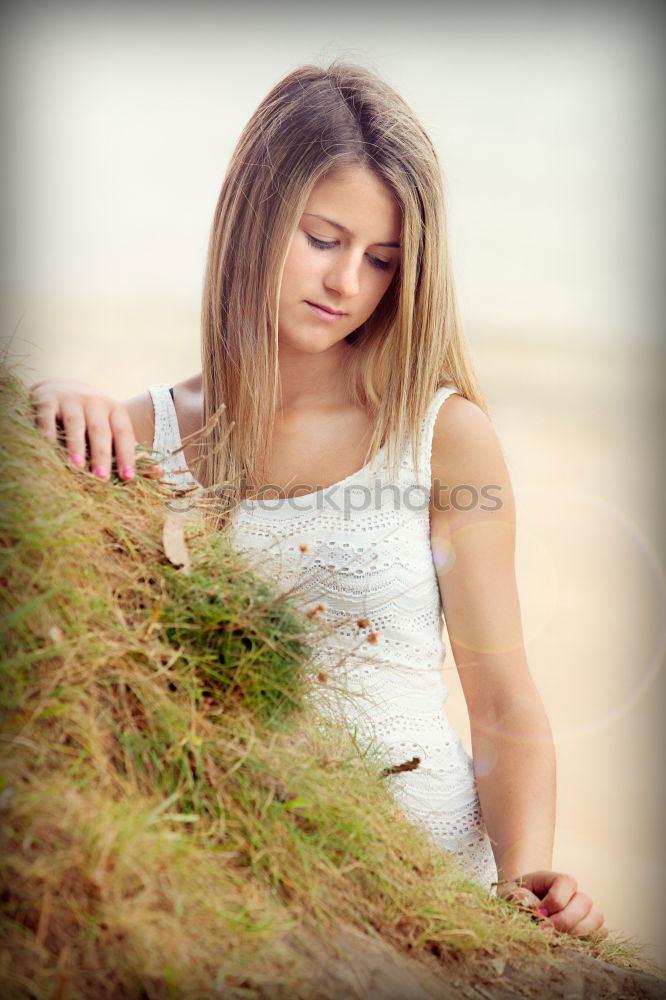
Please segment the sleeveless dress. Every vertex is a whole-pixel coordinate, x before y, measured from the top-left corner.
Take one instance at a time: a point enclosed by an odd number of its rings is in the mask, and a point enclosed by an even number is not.
[[[322,711],[340,718],[362,745],[379,748],[388,768],[419,759],[416,766],[386,777],[402,810],[428,832],[437,845],[455,854],[471,879],[489,888],[498,877],[490,841],[483,822],[471,759],[445,715],[446,690],[442,670],[445,653],[441,599],[430,544],[431,449],[435,420],[441,405],[455,388],[440,388],[435,394],[420,428],[418,476],[414,467],[410,444],[404,449],[397,480],[390,480],[384,447],[364,468],[326,489],[294,498],[243,500],[229,526],[232,545],[246,556],[253,569],[283,591],[295,587],[293,597],[306,610],[321,609],[316,613],[334,628],[315,650],[318,675],[323,680],[314,697]],[[197,486],[182,454],[180,434],[172,396],[164,383],[149,386],[155,413],[154,450],[160,455],[165,481],[183,488]]]

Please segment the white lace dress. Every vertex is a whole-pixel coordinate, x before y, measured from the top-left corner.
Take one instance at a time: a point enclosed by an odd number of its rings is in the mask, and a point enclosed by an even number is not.
[[[482,818],[471,760],[445,715],[446,690],[442,669],[445,654],[441,600],[430,545],[429,509],[432,437],[437,411],[454,389],[440,388],[435,394],[421,428],[418,476],[408,447],[404,450],[398,479],[390,482],[384,449],[364,468],[326,489],[296,498],[244,500],[229,529],[235,547],[247,555],[254,569],[282,589],[297,586],[297,598],[307,610],[323,604],[322,618],[336,627],[329,638],[317,644],[317,660],[322,672],[336,683],[321,684],[321,709],[339,713],[361,743],[379,746],[388,767],[420,758],[417,767],[387,777],[398,801],[408,815],[427,829],[437,845],[456,854],[473,879],[488,887],[498,877],[490,843]],[[167,384],[149,386],[155,412],[154,450],[167,457],[161,461],[166,480],[183,487],[195,484],[182,454],[171,455],[181,444],[175,408]]]

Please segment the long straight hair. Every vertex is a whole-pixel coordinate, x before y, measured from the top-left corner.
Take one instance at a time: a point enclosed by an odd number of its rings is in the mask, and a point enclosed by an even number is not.
[[[375,429],[365,458],[369,463],[384,444],[389,465],[394,471],[408,440],[416,463],[419,427],[436,388],[454,384],[460,393],[486,409],[462,333],[447,243],[442,174],[434,147],[411,109],[393,89],[363,67],[336,62],[326,69],[310,66],[299,68],[279,82],[255,111],[240,137],[219,196],[211,232],[203,297],[202,332],[203,414],[206,432],[197,466],[199,481],[214,488],[217,524],[222,525],[237,503],[261,486],[261,472],[267,465],[280,388],[277,318],[281,279],[289,245],[315,183],[346,165],[360,165],[374,172],[392,191],[402,211],[401,262],[389,289],[370,318],[346,338],[350,346],[343,373],[349,399],[367,410]]]

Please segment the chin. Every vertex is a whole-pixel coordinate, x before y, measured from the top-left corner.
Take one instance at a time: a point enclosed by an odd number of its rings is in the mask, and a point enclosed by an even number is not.
[[[325,353],[330,350],[335,348],[337,346],[337,342],[332,342],[334,343],[320,345],[311,343],[300,346],[298,349],[307,354],[312,355],[317,355]]]
[[[278,338],[278,346],[282,345],[291,349],[304,353],[313,355],[322,353],[339,345],[346,347],[346,341],[344,336],[329,339],[317,333],[309,333],[301,337]]]

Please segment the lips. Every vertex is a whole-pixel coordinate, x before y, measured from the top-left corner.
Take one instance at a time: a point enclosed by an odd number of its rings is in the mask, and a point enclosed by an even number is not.
[[[306,300],[307,304],[314,308],[323,312],[333,317],[343,316],[345,313],[324,305]]]

